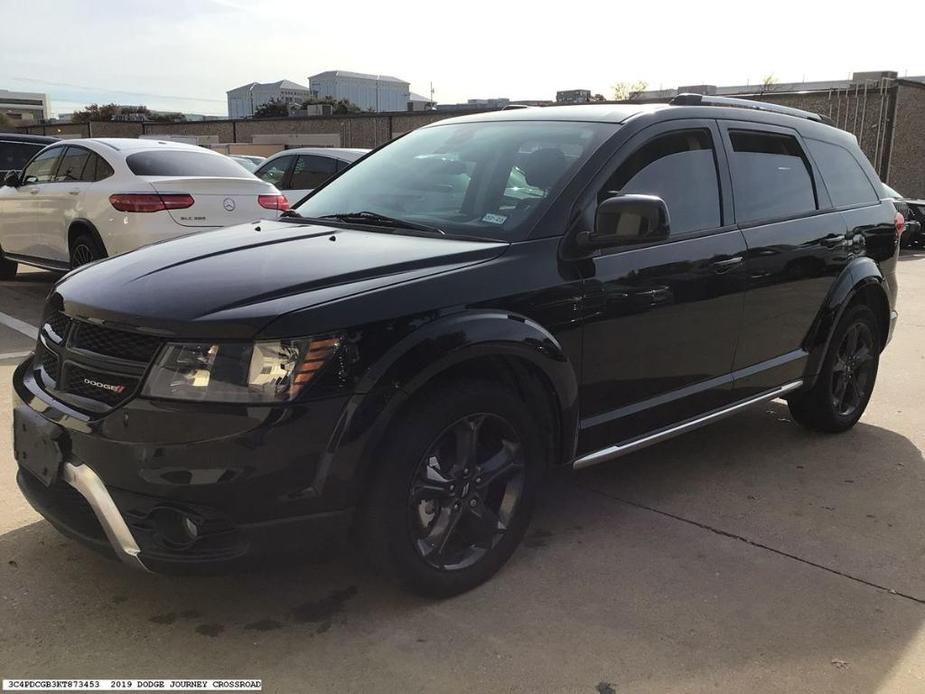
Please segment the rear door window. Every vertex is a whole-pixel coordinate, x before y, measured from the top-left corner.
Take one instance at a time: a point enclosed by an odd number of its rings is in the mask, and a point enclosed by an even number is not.
[[[42,152],[28,164],[23,173],[22,179],[24,184],[47,183],[53,180],[58,160],[65,147],[55,147]]]
[[[599,200],[623,194],[645,194],[658,196],[665,201],[669,211],[671,235],[675,235],[721,227],[721,217],[718,174],[713,142],[709,129],[697,129],[669,133],[658,137],[639,148],[620,165],[599,194]]]
[[[729,135],[733,150],[730,157],[736,216],[738,222],[753,222],[794,217],[817,210],[817,200],[811,166],[797,139],[790,135],[750,130],[730,130]]]
[[[839,145],[821,141],[808,139],[807,146],[822,176],[829,194],[835,207],[878,202],[879,197],[854,155],[847,149]]]
[[[84,170],[88,163],[91,153],[87,150],[80,147],[68,146],[59,163],[54,180],[57,182],[71,182],[83,180],[83,176]]]
[[[282,156],[266,163],[258,169],[255,173],[257,177],[279,188],[283,188],[286,184],[287,180],[287,174],[295,160],[295,156]]]
[[[21,142],[8,142],[0,141],[0,171],[6,171],[21,170],[29,160],[46,145]]]
[[[101,157],[95,153],[91,153],[90,158],[84,169],[83,175],[81,180],[88,182],[95,182],[111,176],[114,172],[111,166]]]
[[[126,162],[132,173],[142,176],[187,176],[243,178],[249,175],[231,159],[222,155],[203,151],[161,150],[141,152],[127,156]]]
[[[297,190],[302,189],[313,189],[320,186],[337,171],[337,160],[328,157],[313,155],[299,155],[295,163],[289,188]]]

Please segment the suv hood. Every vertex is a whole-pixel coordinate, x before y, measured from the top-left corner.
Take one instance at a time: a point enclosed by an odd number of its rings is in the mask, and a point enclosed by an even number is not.
[[[459,239],[337,228],[324,225],[265,221],[190,235],[153,245],[81,268],[64,277],[55,288],[68,314],[126,328],[168,336],[192,338],[250,338],[279,315],[364,292],[481,262],[500,255],[509,245],[503,242]],[[344,328],[351,324],[346,316]]]

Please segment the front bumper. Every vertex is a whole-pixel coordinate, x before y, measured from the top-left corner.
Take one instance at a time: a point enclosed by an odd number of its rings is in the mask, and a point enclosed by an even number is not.
[[[32,506],[63,533],[132,566],[165,573],[198,573],[246,565],[259,558],[286,553],[308,557],[345,539],[353,518],[352,485],[339,477],[328,451],[345,399],[333,398],[281,408],[258,408],[158,403],[136,399],[95,420],[55,401],[34,382],[29,359],[14,373],[14,407],[27,407],[65,430],[64,458],[58,479],[49,487],[23,467],[18,470],[17,483]]]

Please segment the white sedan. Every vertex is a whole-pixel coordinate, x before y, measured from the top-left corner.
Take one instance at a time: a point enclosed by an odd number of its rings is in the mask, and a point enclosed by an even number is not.
[[[0,190],[0,279],[13,279],[19,263],[57,270],[67,270],[92,261],[126,252],[147,244],[187,234],[276,216],[289,207],[285,197],[272,185],[260,180],[223,155],[194,145],[140,139],[84,139],[58,142],[42,150],[26,164],[22,172],[9,172]]]

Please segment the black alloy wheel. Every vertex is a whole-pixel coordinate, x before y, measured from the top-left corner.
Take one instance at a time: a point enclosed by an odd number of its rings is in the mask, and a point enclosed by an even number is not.
[[[107,257],[105,250],[101,248],[99,243],[88,233],[81,233],[71,242],[70,255],[70,262],[72,269]]]
[[[812,387],[792,394],[788,399],[789,408],[795,421],[810,429],[830,433],[839,433],[851,428],[862,415],[872,395],[878,369],[881,344],[877,320],[871,309],[866,304],[855,304],[846,310],[834,332],[819,373]]]
[[[836,412],[843,417],[850,417],[868,398],[872,389],[874,373],[874,339],[869,326],[863,320],[858,320],[851,324],[837,349],[830,380],[830,391]]]
[[[444,598],[470,590],[492,577],[514,553],[529,525],[541,481],[554,454],[547,415],[533,411],[528,398],[503,384],[471,378],[438,381],[417,394],[389,424],[389,435],[369,463],[375,466],[360,513],[360,536],[369,557],[378,570],[394,578],[416,594]]]
[[[507,530],[522,496],[525,477],[522,445],[511,423],[496,414],[479,413],[465,416],[442,432],[419,463],[409,489],[409,527],[414,545],[423,560],[435,569],[451,571],[471,566],[500,541]]]

